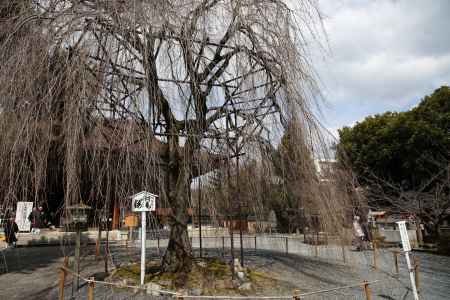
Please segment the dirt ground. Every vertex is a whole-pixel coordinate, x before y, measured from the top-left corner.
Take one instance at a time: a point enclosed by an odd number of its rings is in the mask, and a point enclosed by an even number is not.
[[[404,261],[400,260],[400,276],[393,277],[383,270],[376,271],[366,266],[351,266],[341,263],[321,260],[311,257],[305,257],[294,254],[286,255],[282,253],[262,250],[257,252],[246,252],[245,264],[256,270],[272,275],[283,284],[257,293],[261,295],[292,295],[293,289],[297,289],[303,294],[321,290],[328,290],[339,287],[357,284],[365,280],[371,281],[380,280],[380,282],[372,285],[373,299],[410,299],[409,280]],[[57,299],[58,268],[62,265],[64,255],[72,255],[73,248],[54,246],[50,247],[32,247],[9,249],[4,253],[8,264],[8,272],[0,275],[0,299]],[[421,262],[421,291],[424,299],[447,299],[450,292],[450,258],[446,257],[423,253],[416,253]],[[83,247],[82,273],[84,277],[94,276],[100,280],[104,277],[104,261],[95,259],[93,246]],[[304,299],[364,299],[363,291],[360,286],[339,290],[334,290],[322,294],[305,296]],[[97,285],[95,291],[96,299],[149,299],[149,297],[132,291],[115,290]],[[116,262],[125,257],[130,261],[138,258],[123,249],[122,245],[111,246],[112,256]],[[81,286],[78,299],[86,299],[86,286]],[[66,299],[70,299],[71,293],[71,283],[67,281],[66,292]],[[370,256],[370,253],[362,252],[351,254],[357,256]],[[215,256],[220,254],[207,250],[207,255]],[[149,249],[149,254],[156,253],[156,249]]]

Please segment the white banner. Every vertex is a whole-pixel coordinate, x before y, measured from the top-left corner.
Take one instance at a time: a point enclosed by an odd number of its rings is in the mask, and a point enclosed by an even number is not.
[[[31,229],[31,223],[28,218],[30,214],[32,211],[33,206],[33,202],[17,202],[17,207],[15,221],[18,225],[19,231],[30,231]]]

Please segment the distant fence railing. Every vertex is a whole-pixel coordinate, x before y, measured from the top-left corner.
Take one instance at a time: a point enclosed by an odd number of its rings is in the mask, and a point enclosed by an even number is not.
[[[263,251],[268,251],[277,252],[281,254],[296,254],[302,256],[343,263],[347,265],[358,266],[369,266],[390,273],[398,273],[399,260],[397,255],[401,252],[379,248],[375,242],[370,250],[360,252],[353,250],[351,245],[346,245],[335,237],[328,237],[328,243],[315,244],[305,243],[302,236],[296,236],[274,235],[265,234],[263,235],[243,235],[242,240],[244,256],[259,254]],[[198,236],[190,237],[195,256],[196,255],[231,257],[231,240],[230,236],[202,236],[202,250],[200,254],[200,239]],[[148,252],[148,257],[159,257],[163,255],[167,246],[168,242],[167,238],[154,237],[146,241],[146,246],[152,249]],[[239,235],[235,235],[233,239],[233,246],[235,257],[239,257],[239,253],[241,247]],[[132,250],[134,249],[137,255],[140,248],[140,240],[127,241],[127,246]]]

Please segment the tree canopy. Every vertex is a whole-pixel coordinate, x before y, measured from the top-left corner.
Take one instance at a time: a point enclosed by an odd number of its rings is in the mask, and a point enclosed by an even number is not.
[[[345,127],[339,130],[340,141],[337,148],[337,156],[339,161],[343,163],[349,163],[361,183],[368,183],[368,178],[377,177],[401,186],[405,189],[416,189],[438,172],[444,165],[448,165],[450,144],[450,87],[442,86],[430,95],[423,98],[418,105],[409,111],[401,112],[387,112],[380,115],[370,116],[352,127]]]
[[[48,202],[53,196],[60,212],[68,213],[65,207],[84,201],[90,205],[103,207],[105,215],[113,203],[128,204],[130,195],[145,189],[159,194],[171,210],[169,218],[170,240],[162,263],[163,271],[186,274],[192,264],[192,254],[187,230],[190,184],[196,178],[236,158],[244,147],[247,154],[264,140],[270,140],[296,115],[314,128],[311,105],[317,88],[307,53],[305,36],[320,34],[321,15],[313,1],[296,1],[294,10],[286,0],[251,0],[239,1],[197,0],[163,1],[77,1],[55,0],[44,1],[14,0],[0,6],[0,171],[8,176],[1,177],[0,194],[2,207],[12,206],[18,201]]]

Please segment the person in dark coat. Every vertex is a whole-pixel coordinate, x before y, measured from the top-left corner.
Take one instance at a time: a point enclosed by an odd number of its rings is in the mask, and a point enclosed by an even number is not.
[[[4,229],[5,233],[5,239],[9,246],[15,246],[17,239],[16,234],[19,230],[14,217],[10,217],[5,225]]]
[[[34,207],[28,218],[31,223],[31,228],[32,226],[31,232],[34,234],[39,234],[40,232],[40,228],[43,228],[44,223],[43,216],[43,209],[41,205],[39,208]]]

